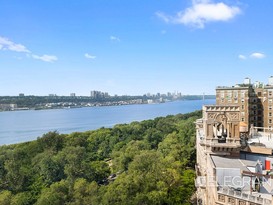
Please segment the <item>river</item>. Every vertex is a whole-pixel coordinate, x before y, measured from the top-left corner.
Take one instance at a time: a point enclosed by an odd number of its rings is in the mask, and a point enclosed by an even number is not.
[[[202,105],[215,104],[215,100],[211,99],[209,100],[176,101],[159,104],[143,104],[119,106],[97,107],[89,107],[70,109],[35,110],[20,111],[0,112],[0,145],[17,143],[34,140],[38,137],[50,131],[57,131],[60,133],[68,133],[82,131],[93,130],[102,127],[111,127],[116,124],[129,123],[133,121],[140,121],[157,117],[177,114],[180,113],[186,113],[202,109]]]

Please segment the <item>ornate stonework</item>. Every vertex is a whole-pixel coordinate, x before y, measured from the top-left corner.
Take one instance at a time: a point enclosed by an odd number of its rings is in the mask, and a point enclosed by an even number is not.
[[[216,114],[214,113],[208,113],[208,119],[215,119]]]
[[[228,115],[231,121],[232,120],[239,120],[239,113],[229,113]]]

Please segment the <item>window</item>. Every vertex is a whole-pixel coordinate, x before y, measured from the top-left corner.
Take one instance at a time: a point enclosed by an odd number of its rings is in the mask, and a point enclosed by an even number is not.
[[[268,109],[271,110],[272,110],[272,106],[270,105]]]
[[[226,96],[227,99],[231,99],[232,97],[232,91],[228,91],[227,95]]]
[[[270,113],[269,111],[269,117],[273,116],[272,115],[271,111]]]
[[[269,103],[272,103],[272,99],[269,99]]]
[[[233,96],[234,94],[234,98],[238,98],[238,91],[234,91]]]
[[[261,97],[262,95],[262,93],[260,92],[258,92],[258,97]]]
[[[245,91],[241,91],[241,98],[244,98],[245,94]]]
[[[272,91],[269,91],[268,94],[269,97],[273,96],[272,95]]]
[[[273,123],[272,122],[272,119],[269,119],[269,124]]]
[[[242,104],[244,101],[244,99],[241,99]]]
[[[245,121],[244,118],[241,118],[241,121],[244,122]]]
[[[241,109],[244,109],[244,105],[243,106],[242,104]]]

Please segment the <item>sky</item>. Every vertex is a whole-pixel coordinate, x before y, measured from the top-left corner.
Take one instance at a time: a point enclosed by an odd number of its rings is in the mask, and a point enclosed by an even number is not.
[[[141,0],[60,0],[56,1],[50,0],[0,0],[0,96],[15,96],[21,93],[28,95],[43,95],[54,94],[67,96],[74,92],[78,96],[89,96],[92,90],[107,92],[111,95],[141,95],[147,93],[163,93],[179,91],[183,94],[215,94],[215,86],[229,86],[243,82],[245,77],[251,78],[252,82],[257,81],[267,83],[269,78],[273,73],[273,11],[273,0],[267,0],[260,1],[254,0]]]

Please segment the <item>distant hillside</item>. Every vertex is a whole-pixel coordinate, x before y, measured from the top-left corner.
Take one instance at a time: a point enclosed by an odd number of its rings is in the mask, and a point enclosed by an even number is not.
[[[14,110],[10,106],[14,106],[14,104],[16,108],[42,109],[66,107],[81,107],[95,105],[106,105],[133,104],[137,104],[148,103],[148,101],[151,101],[160,103],[169,101],[180,100],[192,100],[211,99],[215,99],[215,95],[192,95],[172,96],[168,96],[164,95],[164,97],[158,96],[149,96],[143,95],[145,96],[112,96],[101,98],[96,98],[85,96],[73,96],[75,97],[67,96],[0,96],[0,110]]]
[[[61,134],[54,132],[47,133],[37,140],[30,142],[0,147],[0,205],[16,204],[59,205],[65,204],[70,205],[93,205],[152,204],[190,204],[190,199],[195,189],[194,185],[195,145],[195,128],[194,121],[201,116],[201,110],[192,113],[156,118],[156,119],[117,125],[112,128],[102,128],[95,131],[90,131],[81,133]]]

